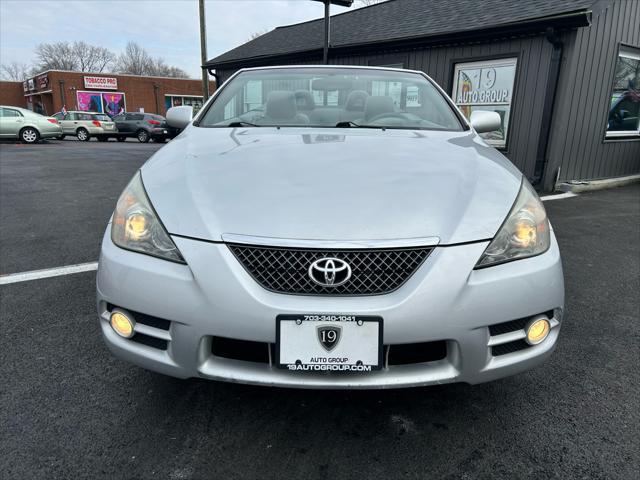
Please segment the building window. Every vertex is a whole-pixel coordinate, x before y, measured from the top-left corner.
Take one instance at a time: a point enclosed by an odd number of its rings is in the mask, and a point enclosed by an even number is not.
[[[125,94],[122,92],[105,92],[83,91],[76,91],[77,109],[81,111],[104,113],[112,117],[124,112],[126,108]]]
[[[198,112],[203,105],[203,98],[199,96],[193,96],[173,95],[169,94],[165,96],[165,104],[166,110],[173,107],[178,106],[192,106],[193,108],[194,114]]]
[[[617,58],[613,85],[611,93],[611,99],[606,134],[607,138],[624,137],[635,137],[640,136],[640,49],[621,46]]]
[[[471,113],[479,110],[494,111],[501,116],[501,127],[498,131],[485,133],[480,135],[490,144],[499,148],[505,148],[508,136],[510,115],[517,62],[517,58],[508,58],[477,62],[458,63],[455,65],[452,97],[467,119],[470,119]]]
[[[263,88],[262,81],[255,81],[254,80],[246,82],[244,89],[244,112],[256,109],[261,107],[263,103],[262,96]]]

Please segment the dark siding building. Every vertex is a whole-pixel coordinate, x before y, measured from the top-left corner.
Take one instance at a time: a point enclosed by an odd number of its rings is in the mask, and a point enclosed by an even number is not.
[[[446,90],[467,115],[474,109],[492,109],[501,114],[503,121],[501,136],[488,139],[533,181],[548,190],[552,188],[557,180],[582,180],[640,174],[640,0],[390,0],[383,3],[332,16],[329,64],[392,66],[424,71]],[[323,19],[276,29],[209,61],[207,66],[216,72],[219,82],[223,82],[240,68],[289,64],[321,64],[322,58]],[[501,95],[479,86],[493,82],[508,91],[507,101],[493,101]]]

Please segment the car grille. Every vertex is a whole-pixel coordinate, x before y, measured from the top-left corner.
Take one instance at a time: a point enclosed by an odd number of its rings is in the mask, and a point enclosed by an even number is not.
[[[234,244],[229,247],[235,256],[258,283],[268,290],[280,293],[306,295],[374,295],[392,292],[404,284],[425,260],[433,249],[432,247],[389,249],[330,250],[316,249],[295,249],[276,247],[251,246]],[[352,272],[351,278],[344,284],[337,286],[321,286],[312,281],[309,275],[309,268],[313,262],[323,258],[335,258],[345,261],[350,265]]]

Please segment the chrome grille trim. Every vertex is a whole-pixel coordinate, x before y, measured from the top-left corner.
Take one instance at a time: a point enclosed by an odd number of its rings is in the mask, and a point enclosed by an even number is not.
[[[228,244],[229,248],[245,269],[263,288],[278,293],[297,295],[354,296],[387,294],[398,289],[415,273],[432,251],[433,247],[398,248],[388,249],[352,249],[294,248],[271,246],[236,244]],[[345,284],[333,287],[320,286],[311,280],[308,273],[310,264],[314,261],[326,257],[337,258],[348,262],[352,269],[352,276]]]
[[[221,234],[222,241],[229,244],[239,244],[251,246],[281,247],[286,248],[319,249],[392,249],[414,247],[418,248],[427,247],[433,247],[438,245],[440,241],[440,237],[418,237],[402,239],[358,240],[326,240],[304,239],[291,239],[257,236],[244,235],[229,233]]]

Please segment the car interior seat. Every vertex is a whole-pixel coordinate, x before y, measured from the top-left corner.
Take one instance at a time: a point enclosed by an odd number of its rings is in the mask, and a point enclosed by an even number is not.
[[[296,107],[299,112],[312,112],[315,108],[315,102],[312,93],[306,90],[296,90],[295,93]]]
[[[265,110],[265,115],[259,121],[260,124],[273,125],[303,125],[309,123],[309,118],[305,115],[298,112],[294,92],[288,91],[273,91],[268,94]]]
[[[360,90],[355,90],[350,92],[345,103],[344,111],[342,115],[342,121],[354,121],[363,117],[367,100],[369,95],[366,91]]]

